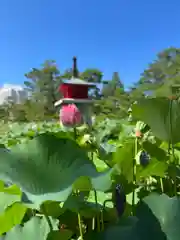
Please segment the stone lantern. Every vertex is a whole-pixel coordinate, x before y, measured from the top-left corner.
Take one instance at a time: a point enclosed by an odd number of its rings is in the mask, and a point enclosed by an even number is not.
[[[60,106],[60,122],[65,126],[73,127],[78,126],[84,123],[91,125],[91,108],[94,101],[88,96],[88,93],[90,88],[95,86],[97,84],[87,82],[82,80],[78,78],[77,61],[76,57],[74,57],[73,60],[73,77],[69,80],[63,80],[63,83],[59,86],[59,90],[60,92],[63,96],[63,98],[58,101],[53,105],[57,106],[55,107]]]

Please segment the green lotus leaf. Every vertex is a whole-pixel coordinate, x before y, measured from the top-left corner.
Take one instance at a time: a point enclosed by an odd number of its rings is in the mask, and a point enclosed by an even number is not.
[[[160,195],[155,193],[151,193],[151,194],[143,199],[143,201],[139,202],[138,206],[136,209],[136,217],[129,217],[126,221],[120,219],[120,220],[117,224],[107,227],[105,231],[100,233],[96,233],[95,235],[88,239],[102,240],[107,239],[120,240],[118,239],[125,240],[170,240],[180,240],[180,230],[179,226],[180,218],[180,201],[179,197],[175,197],[171,198],[164,194]]]
[[[180,127],[180,103],[177,101],[173,101],[171,106],[170,100],[169,100],[165,98],[154,98],[150,99],[145,99],[138,101],[138,103],[133,105],[133,116],[143,121],[150,126],[155,136],[164,141],[172,141],[173,139],[173,143],[176,143],[180,141],[179,129]]]
[[[180,238],[180,230],[179,226],[180,218],[180,201],[179,197],[173,197],[171,198],[164,194],[160,195],[156,193],[151,193],[150,195],[144,198],[142,203],[140,204],[136,210],[136,214],[139,220],[136,227],[136,232],[138,232],[139,237],[142,237],[139,239],[144,239],[151,240],[149,239],[162,240],[166,239],[171,240],[179,240]]]
[[[133,170],[134,152],[134,139],[130,139],[124,143],[123,147],[121,147],[117,148],[115,153],[113,153],[113,161],[118,167],[121,171],[121,174],[126,178],[129,183],[133,181]]]
[[[82,216],[89,218],[91,217],[95,217],[97,213],[101,211],[103,207],[103,205],[106,200],[111,200],[107,202],[106,207],[113,209],[113,205],[111,201],[112,195],[111,193],[106,193],[98,191],[96,193],[97,199],[97,203],[96,205],[95,199],[95,195],[94,191],[90,191],[87,197],[85,193],[81,192],[79,195],[71,194],[68,198],[64,203],[63,205],[63,209],[69,209],[74,212],[78,213],[78,211],[81,215]]]
[[[10,203],[5,206],[9,205],[4,212],[0,214],[0,235],[1,235],[6,232],[7,232],[14,226],[21,223],[24,217],[27,210],[27,209],[22,203],[16,202],[14,204],[10,206]],[[11,196],[8,197],[11,198]]]
[[[0,171],[0,178],[4,181],[9,181],[20,187],[29,200],[39,205],[43,202],[48,200],[55,201],[65,201],[72,191],[74,183],[83,176],[89,179],[93,188],[100,191],[105,191],[109,189],[111,185],[111,169],[101,173],[97,172],[95,165],[90,161],[87,154],[74,140],[62,138],[58,138],[58,137],[49,133],[44,133],[25,143],[22,143],[12,147],[10,152],[5,151],[1,152]],[[83,184],[84,180],[80,180],[79,183],[81,189]],[[78,184],[76,184],[76,188],[78,188]]]
[[[0,214],[2,214],[5,210],[5,209],[13,204],[13,203],[21,201],[21,195],[14,194],[10,194],[2,192],[0,192]]]
[[[44,217],[42,218],[34,217],[29,220],[29,221],[25,223],[23,227],[21,226],[16,226],[8,232],[6,236],[0,238],[2,240],[42,240],[46,240],[49,234],[50,230],[47,222]],[[51,219],[52,224],[54,228],[54,230],[57,230],[56,221]],[[61,238],[62,240],[64,239],[62,238]]]

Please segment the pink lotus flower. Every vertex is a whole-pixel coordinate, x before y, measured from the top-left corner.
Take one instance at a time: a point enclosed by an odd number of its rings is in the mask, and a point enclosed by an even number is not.
[[[59,118],[60,116],[60,121],[64,126],[69,127],[74,127],[79,125],[82,124],[83,119],[82,115],[80,111],[75,104],[69,104],[67,105],[63,105],[61,108]]]

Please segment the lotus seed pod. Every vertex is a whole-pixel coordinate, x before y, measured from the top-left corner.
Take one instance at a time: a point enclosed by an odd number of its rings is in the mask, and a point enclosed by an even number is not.
[[[114,206],[116,209],[118,216],[119,217],[121,217],[123,215],[126,205],[126,196],[122,185],[120,184],[116,184],[115,188],[112,194],[112,198]]]
[[[148,165],[150,161],[150,156],[146,153],[148,152],[142,151],[140,155],[140,164],[143,166],[147,166]]]
[[[75,104],[69,104],[67,105],[63,105],[60,110],[60,116],[59,114],[60,119],[60,123],[61,122],[63,126],[68,127],[76,127],[82,124],[83,120],[83,119],[82,115],[80,111]]]

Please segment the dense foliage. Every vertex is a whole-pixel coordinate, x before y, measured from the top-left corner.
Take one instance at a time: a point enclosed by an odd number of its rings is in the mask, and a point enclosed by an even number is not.
[[[180,136],[179,132],[180,122],[180,106],[178,89],[178,74],[174,76],[174,69],[178,69],[179,52],[171,49],[175,66],[161,79],[154,75],[145,82],[145,72],[142,79],[138,83],[136,88],[126,93],[121,84],[113,85],[118,78],[117,73],[113,75],[113,81],[109,83],[111,87],[104,92],[104,97],[108,90],[114,91],[108,99],[101,98],[95,107],[97,117],[95,122],[91,128],[84,126],[70,129],[62,128],[56,120],[40,118],[30,122],[7,122],[3,125],[6,130],[0,129],[0,236],[1,240],[58,240],[78,239],[85,240],[91,239],[138,240],[150,239],[161,240],[180,240]],[[166,67],[171,65],[166,62],[169,58],[165,55],[160,57],[158,61],[151,65],[151,71],[155,71],[160,66],[167,71]],[[32,90],[33,95],[37,97],[39,93],[35,85],[36,80],[25,84]],[[49,103],[45,117],[55,114],[52,107]],[[151,95],[145,97],[144,92],[147,84],[151,86]],[[43,96],[52,100],[52,96],[45,94],[48,89],[44,88]],[[108,101],[116,103],[116,108],[112,108]],[[34,72],[27,77],[35,79]],[[44,104],[51,100],[45,100],[38,102]],[[59,73],[54,77],[60,81]],[[103,103],[105,111],[98,114],[102,109]],[[57,95],[52,91],[55,100]],[[103,77],[99,75],[98,82]],[[72,73],[68,71],[66,75]],[[85,75],[87,81],[87,71]]]
[[[13,124],[9,126],[8,135],[1,135],[0,190],[1,197],[0,204],[1,208],[0,223],[0,229],[1,239],[35,239],[39,240],[54,239],[109,239],[113,237],[113,239],[179,239],[180,235],[178,226],[180,222],[179,211],[180,204],[179,193],[180,189],[179,172],[180,151],[179,147],[180,137],[178,132],[180,120],[180,105],[178,101],[160,97],[142,99],[132,106],[132,116],[138,120],[134,125],[134,121],[120,120],[106,120],[94,126],[91,131],[85,126],[69,130],[60,128],[56,122],[47,122],[24,124]]]

